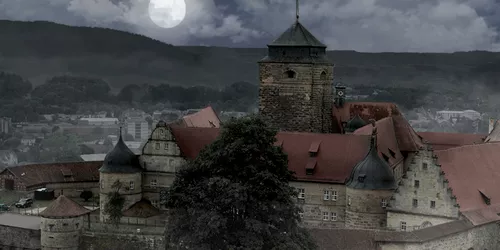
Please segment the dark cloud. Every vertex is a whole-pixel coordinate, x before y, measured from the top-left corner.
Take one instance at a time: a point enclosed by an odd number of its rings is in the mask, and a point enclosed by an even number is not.
[[[362,51],[414,51],[445,52],[461,50],[499,50],[498,39],[498,24],[500,24],[500,4],[493,0],[355,0],[321,0],[307,1],[303,0],[300,6],[301,20],[306,26],[332,49],[346,49]],[[295,1],[285,0],[186,0],[187,8],[187,18],[177,27],[170,29],[162,29],[153,24],[148,15],[149,0],[0,0],[0,18],[18,20],[46,20],[73,25],[89,25],[125,29],[173,44],[204,44],[245,47],[252,46],[263,46],[293,23],[295,16]]]

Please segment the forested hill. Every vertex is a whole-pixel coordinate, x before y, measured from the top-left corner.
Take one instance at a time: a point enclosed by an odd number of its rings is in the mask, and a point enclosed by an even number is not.
[[[119,89],[128,84],[158,84],[163,83],[187,87],[199,85],[212,86],[218,88],[240,81],[256,83],[258,70],[256,62],[266,54],[266,48],[252,49],[222,48],[216,47],[176,47],[139,35],[102,28],[73,27],[47,22],[0,21],[0,70],[18,74],[29,80],[35,85],[39,85],[52,76],[64,74],[82,75],[100,78],[110,83],[113,89]],[[426,88],[435,91],[443,91],[452,90],[467,94],[475,83],[483,83],[496,89],[500,73],[496,73],[500,67],[500,54],[488,52],[464,52],[448,54],[430,53],[360,53],[352,51],[332,51],[328,54],[336,65],[336,73],[346,85],[415,88]]]

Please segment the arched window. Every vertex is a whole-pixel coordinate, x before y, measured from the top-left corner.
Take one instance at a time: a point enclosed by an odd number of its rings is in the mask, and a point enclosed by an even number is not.
[[[288,70],[284,72],[284,78],[295,78],[296,76],[296,75],[295,71],[291,70]]]
[[[325,71],[322,71],[320,75],[320,80],[326,80],[326,78],[327,76]]]
[[[431,227],[432,225],[433,224],[428,221],[425,221],[424,224],[423,222],[421,227],[424,228]]]

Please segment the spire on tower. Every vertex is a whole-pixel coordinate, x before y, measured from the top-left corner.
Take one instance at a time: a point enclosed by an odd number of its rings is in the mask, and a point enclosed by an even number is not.
[[[298,23],[299,19],[299,0],[296,0],[296,20]]]

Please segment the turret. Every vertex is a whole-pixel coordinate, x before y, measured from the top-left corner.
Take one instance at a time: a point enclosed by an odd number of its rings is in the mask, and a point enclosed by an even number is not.
[[[142,170],[138,156],[131,151],[125,144],[122,138],[121,127],[119,139],[113,150],[106,155],[102,166],[99,170],[100,174],[100,213],[101,221],[106,221],[105,206],[108,199],[108,194],[117,191],[125,200],[123,208],[125,209],[142,199]],[[114,185],[118,180],[120,184],[119,189]]]
[[[372,121],[373,129],[369,151],[363,160],[362,160],[355,166],[346,182],[346,195],[347,199],[346,216],[346,228],[378,229],[386,227],[386,213],[385,209],[389,200],[397,186],[391,166],[383,159],[379,155],[377,148],[377,132],[374,121]]]
[[[345,133],[349,134],[354,132],[356,130],[367,125],[367,123],[358,115],[360,114],[356,114],[352,119],[347,122],[345,127],[344,128]]]
[[[40,213],[41,219],[41,242],[42,250],[50,250],[54,249],[63,250],[78,250],[79,248],[82,230],[84,223],[83,217],[91,211],[80,205],[61,194],[57,199],[50,204],[45,210]]]

